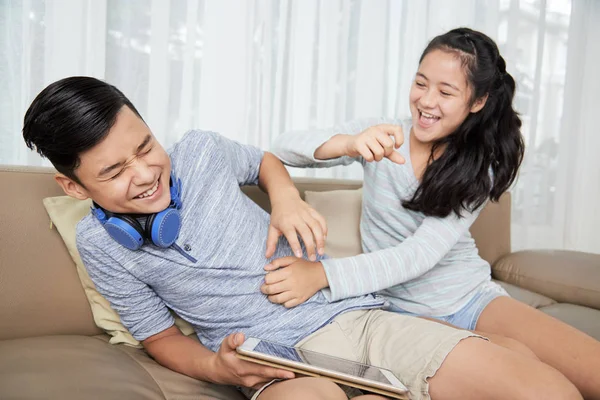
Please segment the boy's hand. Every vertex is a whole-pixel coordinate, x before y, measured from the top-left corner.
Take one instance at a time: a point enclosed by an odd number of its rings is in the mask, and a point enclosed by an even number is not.
[[[397,164],[403,164],[405,160],[395,149],[399,149],[404,140],[402,129],[399,125],[381,124],[373,126],[356,135],[346,136],[345,148],[345,152],[348,156],[353,157],[362,156],[367,162],[380,161],[385,157]]]
[[[223,341],[214,359],[213,380],[215,383],[241,386],[257,389],[274,379],[290,379],[295,377],[293,372],[261,365],[240,359],[237,356],[236,348],[245,342],[244,335],[240,333],[227,336]]]
[[[313,262],[294,257],[285,257],[273,261],[264,268],[268,272],[265,278],[265,284],[262,285],[261,292],[267,295],[269,300],[273,303],[282,304],[287,308],[294,307],[306,301],[314,295],[318,291],[328,286],[327,278],[321,262]]]
[[[307,251],[310,260],[316,261],[316,251],[320,255],[324,255],[324,249],[327,232],[327,228],[325,220],[321,215],[300,198],[297,192],[288,195],[282,194],[272,202],[271,222],[270,223],[267,241],[266,258],[272,257],[275,252],[277,243],[279,238],[282,234],[286,237],[294,253],[298,257],[302,257],[303,253],[298,237],[300,235]]]

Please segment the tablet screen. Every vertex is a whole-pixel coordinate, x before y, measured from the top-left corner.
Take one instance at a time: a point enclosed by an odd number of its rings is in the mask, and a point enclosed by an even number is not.
[[[297,348],[289,347],[261,340],[253,350],[257,352],[315,366],[333,371],[382,383],[394,386],[378,368],[334,357],[323,354]]]

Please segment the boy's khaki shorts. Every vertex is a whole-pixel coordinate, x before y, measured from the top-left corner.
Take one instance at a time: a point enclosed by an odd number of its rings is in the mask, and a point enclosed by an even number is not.
[[[380,310],[359,310],[340,314],[330,323],[304,339],[295,346],[301,348],[331,355],[337,357],[390,369],[409,390],[412,400],[430,399],[428,392],[428,379],[434,375],[446,357],[460,340],[470,337],[482,337],[471,332],[454,328],[438,323],[414,317],[406,316]],[[273,382],[258,390],[245,389],[241,390],[249,399],[256,399],[261,392]],[[360,393],[351,388],[342,387],[350,399]]]

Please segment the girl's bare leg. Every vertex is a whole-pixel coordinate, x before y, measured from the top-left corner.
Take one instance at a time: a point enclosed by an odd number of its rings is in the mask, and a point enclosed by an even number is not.
[[[486,332],[490,332],[510,338],[522,343],[532,350],[541,361],[555,368],[572,381],[585,398],[591,400],[600,400],[600,342],[580,331],[534,308],[509,297],[497,297],[484,310],[479,318],[476,329]]]

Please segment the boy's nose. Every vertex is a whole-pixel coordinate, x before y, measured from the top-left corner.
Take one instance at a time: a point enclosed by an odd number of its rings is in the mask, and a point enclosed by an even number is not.
[[[137,185],[145,185],[153,183],[156,177],[154,173],[147,163],[142,160],[137,159],[132,167],[135,169],[134,182]]]

